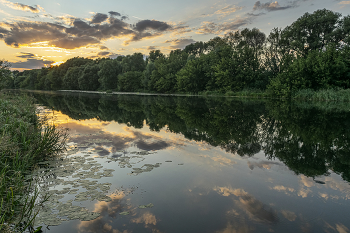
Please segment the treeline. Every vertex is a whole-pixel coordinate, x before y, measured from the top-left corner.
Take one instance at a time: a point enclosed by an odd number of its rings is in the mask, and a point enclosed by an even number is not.
[[[284,29],[274,28],[268,36],[255,28],[230,33],[223,37],[216,37],[206,42],[198,42],[188,45],[182,50],[172,50],[168,56],[157,50],[151,51],[146,60],[141,53],[109,59],[105,58],[94,60],[79,57],[73,58],[58,66],[20,72],[14,72],[13,80],[8,87],[44,90],[89,90],[168,93],[205,93],[215,92],[224,94],[238,92],[247,89],[264,92],[269,95],[285,97],[301,89],[319,90],[324,89],[346,89],[350,87],[350,15],[344,17],[339,13],[324,9],[311,13],[306,13]]]
[[[63,93],[57,94],[33,93],[40,104],[61,112],[76,120],[98,119],[104,121],[113,121],[137,128],[142,128],[146,124],[153,131],[159,131],[165,129],[170,132],[184,135],[187,139],[205,142],[211,145],[220,147],[228,152],[244,156],[253,156],[262,150],[269,159],[278,159],[283,162],[296,173],[312,177],[329,174],[329,169],[341,175],[345,181],[350,181],[350,133],[348,125],[350,124],[350,114],[348,109],[330,112],[318,109],[314,106],[305,106],[291,105],[284,101],[240,101],[230,98],[177,97],[122,95],[96,95],[80,93],[69,94]],[[120,147],[119,143],[111,145],[117,152]]]

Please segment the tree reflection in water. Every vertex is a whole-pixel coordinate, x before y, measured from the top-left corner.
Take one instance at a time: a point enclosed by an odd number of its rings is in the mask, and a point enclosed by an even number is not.
[[[179,97],[116,95],[110,96],[77,93],[73,94],[57,93],[32,93],[39,103],[61,112],[76,120],[96,118],[105,121],[113,121],[137,128],[142,128],[145,122],[154,132],[166,127],[170,132],[182,134],[188,139],[205,142],[213,146],[219,146],[228,152],[235,153],[241,156],[253,156],[262,150],[269,159],[277,158],[297,174],[302,174],[309,177],[314,177],[328,174],[329,170],[341,175],[344,180],[350,181],[350,129],[350,113],[342,108],[324,108],[310,104],[274,101],[253,101],[225,98]],[[168,146],[157,142],[153,145],[146,145],[141,141],[136,145],[145,151],[150,146],[161,147]]]

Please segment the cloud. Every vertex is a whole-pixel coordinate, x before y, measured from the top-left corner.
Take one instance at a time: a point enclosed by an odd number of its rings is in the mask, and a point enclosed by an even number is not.
[[[68,15],[60,16],[59,16],[54,19],[61,21],[65,24],[71,26],[73,26],[74,20],[75,22],[76,17],[66,14]]]
[[[135,25],[131,25],[123,21],[123,20],[111,17],[108,18],[106,14],[96,13],[90,22],[67,15],[55,18],[61,22],[54,22],[56,23],[33,21],[19,21],[12,23],[6,23],[4,22],[0,24],[0,39],[4,40],[7,45],[17,48],[26,46],[27,48],[31,43],[46,42],[48,46],[53,46],[68,49],[72,49],[89,46],[90,45],[97,45],[106,40],[116,38],[130,38],[124,43],[127,44],[133,41],[138,41],[149,38],[160,36],[172,29],[172,27],[169,23],[153,20],[144,20],[140,21]],[[184,28],[183,24],[180,28]]]
[[[69,37],[56,40],[50,41],[49,45],[52,46],[68,49],[73,49],[82,47],[86,46],[90,44],[97,44],[101,42],[97,39],[93,37],[87,36],[83,36],[81,37]]]
[[[221,165],[226,165],[230,166],[237,163],[238,162],[232,161],[232,160],[221,155],[218,155],[214,157],[210,157],[213,161],[217,162]]]
[[[256,162],[248,161],[248,168],[249,166],[250,170],[252,170],[256,167],[263,169],[268,169],[269,171],[273,165],[277,165],[279,166],[283,165],[283,164],[279,162],[265,161]]]
[[[277,1],[269,3],[262,3],[259,1],[258,1],[254,4],[253,8],[254,12],[256,10],[264,10],[271,11],[284,10],[295,7],[295,5],[294,4],[285,6],[284,7],[280,6],[278,2]]]
[[[285,194],[289,195],[289,192],[294,192],[295,190],[295,189],[283,186],[284,185],[279,185],[272,188],[272,189],[280,192],[284,192]]]
[[[108,19],[108,15],[106,14],[100,13],[96,13],[93,17],[91,21],[91,23],[95,24],[99,24],[103,22],[107,19]]]
[[[144,20],[137,22],[134,28],[136,30],[139,32],[142,32],[146,30],[146,29],[150,29],[158,31],[165,31],[171,28],[171,25],[168,24],[164,22],[153,20]]]
[[[111,11],[107,12],[112,16],[121,16],[121,14],[117,12],[113,11]]]
[[[149,46],[148,45],[147,50],[156,50],[158,46]]]
[[[140,140],[135,143],[138,148],[142,150],[151,151],[153,151],[165,149],[170,146],[170,144],[166,142],[161,140],[153,142],[149,142],[142,140]]]
[[[219,16],[220,19],[225,17],[233,13],[242,9],[244,8],[242,7],[241,7],[233,5],[228,5],[224,7],[217,10],[212,13],[203,14],[199,17],[211,17],[215,15]],[[212,8],[214,8],[213,6]]]
[[[147,212],[145,213],[141,216],[139,218],[131,219],[131,222],[139,224],[142,223],[144,223],[147,229],[147,225],[156,225],[157,223],[157,221],[156,216],[149,212]]]
[[[38,42],[46,41],[50,41],[54,40],[58,38],[62,38],[66,37],[66,33],[64,31],[65,27],[56,24],[40,22],[22,22],[15,23],[6,25],[12,29],[3,34],[5,43],[10,46],[15,47],[20,47],[20,45],[23,45]]]
[[[55,61],[45,61],[40,59],[30,58],[26,60],[28,61],[22,62],[11,62],[12,66],[12,68],[32,69],[38,69],[44,67],[50,66]]]
[[[257,14],[251,13],[247,13],[247,15],[252,17],[256,17],[267,14],[263,12],[261,12]]]
[[[127,16],[123,16],[122,15],[121,20],[125,20],[130,18]]]
[[[230,31],[235,31],[239,29],[241,27],[250,24],[252,19],[251,17],[247,17],[243,18],[237,18],[231,21],[222,23],[223,24],[219,24],[212,22],[206,22],[208,21],[202,22],[202,23],[201,27],[197,29],[197,34],[217,34],[215,35],[226,33]]]
[[[133,30],[131,39],[124,41],[124,45],[128,45],[131,42],[139,41],[144,39],[148,39],[156,37],[161,36],[166,32],[171,31],[172,27],[171,25],[165,22],[163,22],[155,20],[141,20],[132,27]]]
[[[279,221],[275,210],[264,204],[248,193],[242,189],[233,189],[229,187],[215,187],[214,189],[217,193],[227,197],[233,195],[240,198],[236,201],[234,202],[243,210],[253,219],[260,222],[275,223]]]
[[[196,33],[199,34],[216,34],[217,32],[216,33],[218,26],[216,23],[212,22],[205,21],[201,23],[201,27],[198,29]]]
[[[36,5],[36,7],[31,6],[19,3],[13,3],[9,1],[5,0],[0,0],[0,2],[10,8],[17,10],[25,11],[29,11],[33,13],[39,13],[40,11],[44,11],[44,9],[38,5]]]
[[[112,53],[114,52],[104,51],[100,51],[102,52],[98,52],[96,56],[94,56],[95,58],[100,57],[108,57],[112,59],[113,59],[119,56],[121,54]]]
[[[106,156],[110,154],[110,151],[105,149],[106,148],[100,147],[96,147],[95,150],[99,156]]]
[[[192,39],[188,39],[185,38],[181,39],[168,40],[163,43],[167,43],[171,44],[170,48],[175,49],[182,49],[186,47],[188,45],[196,42],[196,41]]]
[[[106,56],[111,54],[112,53],[107,51],[104,51],[100,52],[96,55],[101,56]]]
[[[291,221],[295,221],[297,217],[297,215],[295,213],[290,211],[282,210],[281,212],[284,217],[288,220]]]
[[[94,207],[94,212],[101,213],[100,217],[94,220],[88,221],[82,221],[78,226],[78,232],[80,233],[84,232],[85,233],[99,232],[104,233],[122,233],[110,225],[110,219],[117,218],[120,212],[125,211],[130,211],[128,206],[122,203],[122,201],[126,194],[122,192],[114,193],[108,196],[113,200],[109,202],[97,202]]]
[[[108,50],[108,47],[104,46],[100,46],[100,48],[99,46],[100,50]]]
[[[337,4],[345,5],[350,4],[350,1],[342,1]]]
[[[177,24],[173,24],[172,27],[171,31],[173,31],[173,35],[179,35],[187,33],[192,32],[192,29],[187,25],[183,22],[181,22]]]
[[[214,14],[219,15],[223,16],[221,17],[226,17],[226,16],[231,14],[237,11],[238,10],[240,10],[244,7],[233,6],[229,5],[221,9],[214,12]]]
[[[15,57],[22,58],[34,58],[37,56],[31,53],[29,53],[21,52],[22,55],[17,56]]]
[[[139,149],[148,151],[153,150],[161,150],[166,148],[175,144],[176,146],[176,142],[170,141],[165,141],[161,138],[156,136],[142,133],[136,131],[126,130],[126,132],[130,135],[126,136],[121,134],[114,134],[106,132],[101,132],[102,128],[98,127],[93,127],[86,125],[76,123],[72,122],[67,125],[64,125],[64,127],[68,127],[72,133],[79,134],[79,136],[71,137],[70,141],[72,142],[85,144],[89,147],[93,147],[104,155],[110,154],[105,148],[111,148],[111,152],[119,151],[123,150],[128,147],[130,143],[134,143]],[[102,53],[106,56],[110,56],[109,52],[104,52],[100,52],[99,55],[104,55]],[[97,134],[96,135],[96,131],[101,133]],[[116,56],[118,54],[113,54]]]

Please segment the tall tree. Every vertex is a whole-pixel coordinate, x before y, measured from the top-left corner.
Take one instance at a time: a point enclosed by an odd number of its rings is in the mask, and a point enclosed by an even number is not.
[[[334,12],[330,10],[323,9],[315,11],[311,14],[306,12],[305,14],[283,30],[283,37],[286,39],[291,50],[295,51],[298,55],[305,56],[311,51],[317,50],[320,51],[324,50],[329,43],[338,44],[342,41],[345,41],[349,34],[349,17],[342,18],[340,13]]]
[[[99,65],[94,63],[89,63],[85,65],[84,70],[80,76],[78,80],[79,85],[79,89],[82,90],[95,91],[99,88],[100,84],[98,81],[99,78],[98,73],[99,69]]]
[[[99,78],[98,82],[99,81],[102,90],[113,90],[117,89],[118,83],[118,75],[123,72],[122,71],[122,66],[119,61],[115,60],[105,60],[99,64],[100,68],[100,71],[98,72]]]

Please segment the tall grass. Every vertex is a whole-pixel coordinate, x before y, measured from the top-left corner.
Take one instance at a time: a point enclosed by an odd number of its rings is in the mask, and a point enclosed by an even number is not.
[[[0,194],[0,232],[22,232],[31,226],[36,215],[33,210],[38,201],[38,191],[35,184],[25,181],[25,175],[28,175],[35,167],[37,163],[64,150],[67,137],[66,132],[58,129],[53,125],[49,125],[45,119],[39,119],[36,113],[36,109],[32,98],[24,96],[0,94]]]
[[[311,89],[303,89],[298,91],[291,97],[294,99],[302,100],[323,101],[348,102],[350,101],[350,89],[328,89],[315,91]]]

